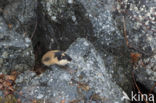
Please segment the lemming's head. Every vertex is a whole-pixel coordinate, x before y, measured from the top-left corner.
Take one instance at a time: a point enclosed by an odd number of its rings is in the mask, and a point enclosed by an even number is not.
[[[65,65],[71,62],[71,60],[72,60],[70,56],[69,56],[63,52],[56,52],[55,54],[55,58],[59,59],[57,60],[59,61],[55,64],[61,65]]]

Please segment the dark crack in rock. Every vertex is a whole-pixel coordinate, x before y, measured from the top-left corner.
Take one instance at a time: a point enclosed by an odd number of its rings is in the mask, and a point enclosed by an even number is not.
[[[103,60],[95,49],[93,45],[85,39],[81,38],[83,39],[77,39],[69,48],[66,52],[68,54],[72,57],[73,60],[65,70],[63,67],[53,66],[50,67],[52,68],[48,70],[39,76],[37,76],[33,73],[31,71],[27,71],[19,75],[16,81],[17,87],[20,87],[19,91],[23,91],[22,92],[25,98],[21,99],[24,101],[21,103],[27,103],[32,102],[27,100],[35,99],[49,103],[53,102],[56,103],[60,103],[63,99],[65,103],[69,103],[72,101],[76,100],[80,103],[85,103],[90,101],[92,103],[96,102],[101,103],[105,102],[106,103],[124,103],[122,100],[123,95],[122,93],[122,89],[115,83],[111,81],[111,74],[108,74]],[[92,97],[94,99],[89,99]],[[97,97],[99,98],[94,98]]]
[[[94,39],[92,25],[88,18],[85,16],[85,12],[86,12],[84,8],[80,3],[76,3],[75,1],[59,0],[41,0],[40,5],[40,12],[42,12],[44,17],[45,17],[45,21],[49,23],[48,26],[44,26],[43,28],[47,27],[46,28],[45,30],[47,30],[51,33],[48,34],[47,32],[43,33],[43,34],[47,35],[47,41],[49,37],[50,39],[51,37],[50,43],[46,45],[49,45],[49,49],[55,49],[57,48],[62,49],[64,50],[68,48],[71,43],[79,37],[89,38],[87,39],[92,40]],[[57,47],[56,47],[52,45],[57,45]],[[43,20],[42,18],[40,21]],[[45,24],[44,22],[43,26]],[[52,43],[53,42],[55,43]]]

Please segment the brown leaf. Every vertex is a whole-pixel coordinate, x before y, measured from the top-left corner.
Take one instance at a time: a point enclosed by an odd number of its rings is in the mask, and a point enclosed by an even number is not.
[[[9,86],[8,89],[9,90],[13,92],[14,90],[13,86]]]
[[[2,79],[0,79],[0,83],[3,83],[5,81]]]
[[[7,87],[12,85],[12,83],[8,81],[4,81],[3,84],[4,87]]]
[[[91,88],[86,84],[82,84],[82,83],[78,85],[78,88],[80,88],[86,91],[87,91]]]
[[[1,83],[0,85],[0,90],[2,90],[3,89],[3,85]]]
[[[132,53],[130,54],[131,58],[131,62],[135,64],[136,64],[142,55],[139,53]]]
[[[0,74],[0,78],[3,79],[4,78],[4,74]]]
[[[8,24],[8,28],[10,29],[14,26],[12,24]]]
[[[32,102],[33,103],[37,103],[37,100],[34,99]]]
[[[17,101],[17,103],[21,103],[21,99],[18,98]]]
[[[10,80],[15,81],[16,80],[16,76],[14,75],[6,75],[5,78],[6,80]]]
[[[14,71],[13,72],[12,70],[11,75],[17,76],[18,72]]]
[[[68,103],[78,103],[82,100],[78,99],[77,100],[73,100]]]
[[[61,100],[61,102],[59,103],[65,103],[65,100]]]

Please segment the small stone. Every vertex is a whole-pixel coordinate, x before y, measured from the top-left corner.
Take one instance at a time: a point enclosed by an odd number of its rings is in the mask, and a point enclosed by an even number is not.
[[[25,42],[28,43],[32,42],[31,41],[29,38],[25,38]]]
[[[2,67],[3,61],[2,57],[1,59],[0,57],[0,67]]]
[[[16,79],[15,83],[22,83],[24,78],[22,77],[24,76],[20,76]]]
[[[74,16],[72,16],[72,20],[75,22],[76,21],[76,17]]]
[[[68,3],[71,4],[73,3],[73,0],[68,0]]]
[[[2,57],[4,58],[8,58],[8,52],[4,51],[6,52],[3,52]]]
[[[5,36],[3,34],[0,34],[0,39],[1,39]]]
[[[38,94],[37,99],[42,99],[43,98],[43,94]]]
[[[3,64],[3,60],[4,59],[0,58],[0,65]]]
[[[52,16],[52,20],[54,21],[58,21],[57,20],[56,16]]]

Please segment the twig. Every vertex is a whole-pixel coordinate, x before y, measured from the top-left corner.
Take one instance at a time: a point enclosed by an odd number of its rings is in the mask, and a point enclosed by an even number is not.
[[[124,37],[126,41],[126,44],[129,48],[129,44],[127,36],[127,32],[125,20],[124,15],[123,18],[123,25],[124,29],[123,27]]]
[[[37,20],[36,18],[36,22],[34,30],[31,36],[31,41],[35,33],[37,26],[38,22],[37,24]]]
[[[146,99],[145,99],[143,94],[141,92],[136,82],[134,77],[134,73],[132,71],[132,77],[135,85],[137,89],[143,98],[143,100],[146,102],[144,103],[148,103],[150,102],[146,101]]]
[[[156,83],[155,83],[150,90],[150,94],[149,92],[150,95],[156,86]]]

